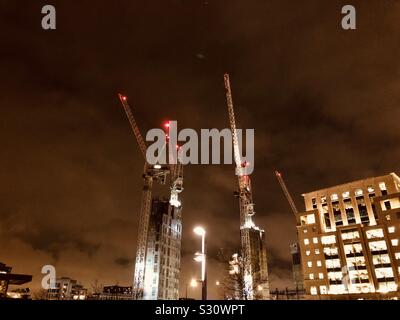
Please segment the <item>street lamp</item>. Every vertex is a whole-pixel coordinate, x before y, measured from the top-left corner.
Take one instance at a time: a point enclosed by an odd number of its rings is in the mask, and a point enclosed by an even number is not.
[[[189,283],[186,283],[186,299],[188,299],[188,290],[189,284],[191,288],[196,288],[197,286],[197,282],[199,282],[195,279],[193,279],[190,281],[190,285]]]
[[[195,255],[194,260],[202,263],[201,273],[202,291],[202,300],[207,300],[207,282],[206,261],[206,243],[205,238],[206,232],[204,228],[198,226],[193,230],[195,234],[200,236],[202,237],[202,241],[201,252],[196,252]]]

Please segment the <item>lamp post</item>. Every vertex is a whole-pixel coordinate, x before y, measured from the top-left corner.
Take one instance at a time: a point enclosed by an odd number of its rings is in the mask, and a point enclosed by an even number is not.
[[[206,260],[206,241],[205,237],[206,233],[205,229],[201,227],[196,227],[193,232],[197,235],[201,236],[202,240],[201,253],[197,252],[195,255],[195,261],[200,262],[202,263],[201,270],[202,293],[202,300],[207,300],[207,281]]]

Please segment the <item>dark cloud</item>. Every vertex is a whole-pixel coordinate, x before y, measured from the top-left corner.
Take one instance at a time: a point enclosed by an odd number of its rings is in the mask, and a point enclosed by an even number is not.
[[[143,160],[115,94],[122,91],[128,95],[142,131],[157,127],[165,119],[177,119],[179,128],[224,128],[228,126],[223,85],[223,72],[230,71],[238,126],[244,128],[256,128],[256,167],[252,177],[258,224],[265,228],[270,261],[272,287],[291,286],[289,243],[296,238],[295,221],[274,176],[274,170],[281,169],[299,207],[302,193],[340,183],[399,170],[398,121],[400,114],[398,21],[400,6],[399,1],[352,1],[357,8],[357,31],[343,31],[340,27],[340,10],[345,1],[244,1],[236,0],[207,2],[178,0],[135,2],[128,0],[113,1],[81,1],[77,4],[54,0],[58,19],[56,32],[45,32],[40,27],[42,1],[27,2],[6,0],[0,3],[1,72],[0,129],[2,152],[0,159],[0,259],[16,267],[16,271],[34,273],[34,287],[39,285],[41,265],[56,263],[58,274],[72,276],[89,285],[97,278],[104,284],[131,283],[133,271],[128,262],[134,260]],[[237,183],[232,166],[188,166],[185,171],[182,289],[198,267],[192,260],[192,254],[199,244],[192,232],[193,225],[202,224],[208,229],[210,253],[213,257],[220,247],[234,251],[239,247],[238,205],[233,193]],[[210,262],[210,279],[218,277],[218,265],[214,257]]]
[[[125,257],[120,257],[114,260],[115,264],[119,265],[117,266],[126,267],[131,266],[133,265],[131,260]]]

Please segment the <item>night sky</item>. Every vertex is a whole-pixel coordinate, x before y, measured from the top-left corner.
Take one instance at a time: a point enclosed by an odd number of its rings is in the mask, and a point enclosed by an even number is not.
[[[289,245],[296,237],[295,220],[274,175],[274,170],[281,170],[299,208],[303,210],[302,193],[366,177],[399,171],[400,42],[399,37],[400,1],[351,1],[357,7],[357,30],[344,31],[341,27],[341,8],[350,1],[233,0],[225,1],[168,0],[150,1],[119,0],[111,1],[39,1],[1,0],[0,5],[0,142],[0,261],[13,266],[15,272],[33,274],[32,289],[40,287],[42,265],[54,264],[58,275],[77,279],[88,287],[96,280],[105,285],[131,285],[142,184],[143,159],[117,96],[118,91],[127,94],[143,134],[166,120],[177,120],[179,129],[222,128],[229,127],[222,74],[230,72],[238,127],[255,129],[255,170],[252,176],[256,209],[255,222],[266,230],[271,288],[292,287]],[[208,233],[210,297],[219,297],[214,282],[221,277],[216,257],[217,248],[233,251],[240,247],[238,201],[233,195],[237,182],[233,165],[185,166],[182,255],[181,294],[185,292],[185,283],[200,273],[199,267],[191,257],[201,244],[191,231],[197,223],[206,227]],[[41,7],[51,3],[57,8],[57,31],[41,30]],[[201,292],[197,289],[188,293],[198,299]]]

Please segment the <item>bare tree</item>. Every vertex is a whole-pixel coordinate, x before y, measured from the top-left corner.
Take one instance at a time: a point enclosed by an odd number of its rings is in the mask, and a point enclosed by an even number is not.
[[[226,300],[236,300],[245,299],[244,294],[243,296],[244,289],[243,266],[243,262],[241,258],[238,254],[228,255],[225,253],[223,249],[220,249],[218,253],[218,260],[222,266],[223,273],[223,277],[219,284],[220,292],[221,297]]]
[[[47,300],[48,298],[48,291],[45,289],[42,288],[37,291],[33,292],[32,297],[33,300]]]

